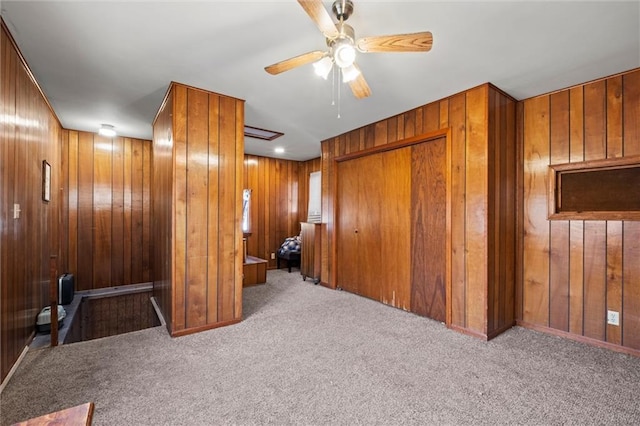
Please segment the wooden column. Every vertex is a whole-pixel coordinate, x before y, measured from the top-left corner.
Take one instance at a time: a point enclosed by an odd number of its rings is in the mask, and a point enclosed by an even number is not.
[[[244,101],[176,83],[172,83],[154,123],[153,162],[153,208],[155,245],[154,260],[154,292],[165,317],[170,333],[174,336],[182,335],[239,322],[242,316],[242,234],[241,230],[244,144],[243,134],[244,118]]]

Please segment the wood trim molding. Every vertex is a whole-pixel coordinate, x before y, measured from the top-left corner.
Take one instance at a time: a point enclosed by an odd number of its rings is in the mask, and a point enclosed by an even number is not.
[[[452,324],[450,324],[446,326],[448,328],[455,331],[460,333],[466,335],[483,340],[488,341],[489,339],[487,335],[464,327]]]
[[[445,224],[446,230],[445,279],[445,324],[449,327],[452,323],[452,311],[453,307],[452,300],[452,294],[453,290],[452,285],[452,175],[451,171],[452,167],[452,139],[451,128],[446,128],[446,156],[445,161],[446,165],[445,188],[446,192],[445,196],[446,200],[445,215],[446,213]]]
[[[548,171],[548,192],[547,196],[548,206],[548,219],[553,220],[640,220],[640,211],[558,211],[558,176],[564,172],[581,171],[592,171],[607,170],[619,168],[636,167],[640,166],[640,156],[631,156],[579,162],[550,165]]]
[[[179,337],[188,335],[217,328],[235,324],[242,321],[242,319],[234,319],[232,320],[219,322],[214,324],[209,324],[198,327],[194,327],[180,330],[172,332],[169,329],[171,337]]]
[[[426,133],[394,142],[378,146],[335,157],[332,161],[336,162],[340,162],[354,159],[377,153],[389,151],[425,142],[442,137],[448,137],[450,133],[449,127],[431,132]]]
[[[525,328],[551,335],[564,338],[588,345],[611,350],[617,352],[623,353],[634,356],[640,357],[640,350],[630,348],[591,338],[547,327],[534,324],[519,320],[517,320],[516,325]]]

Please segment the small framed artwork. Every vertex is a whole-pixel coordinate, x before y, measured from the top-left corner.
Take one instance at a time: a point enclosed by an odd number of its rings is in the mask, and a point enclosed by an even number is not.
[[[51,167],[49,163],[45,160],[43,160],[42,165],[42,197],[43,201],[48,202],[50,201],[51,191]]]

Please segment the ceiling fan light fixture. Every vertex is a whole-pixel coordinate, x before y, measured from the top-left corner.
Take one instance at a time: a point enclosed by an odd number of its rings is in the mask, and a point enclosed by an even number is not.
[[[326,80],[332,68],[333,64],[333,60],[330,56],[326,56],[318,61],[313,63],[314,70],[316,74]]]
[[[333,57],[336,64],[341,68],[352,66],[355,60],[356,54],[356,50],[350,41],[346,39],[337,42],[334,46],[333,51]]]
[[[357,68],[352,64],[347,67],[345,67],[341,68],[342,72],[342,78],[343,82],[347,83],[352,81],[356,79],[360,74],[360,72],[358,68]]]

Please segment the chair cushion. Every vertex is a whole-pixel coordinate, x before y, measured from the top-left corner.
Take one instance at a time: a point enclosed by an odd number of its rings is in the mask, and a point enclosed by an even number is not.
[[[288,253],[293,252],[299,255],[301,241],[299,236],[290,237],[286,238],[282,245],[278,250],[278,256],[282,257],[287,258]]]

